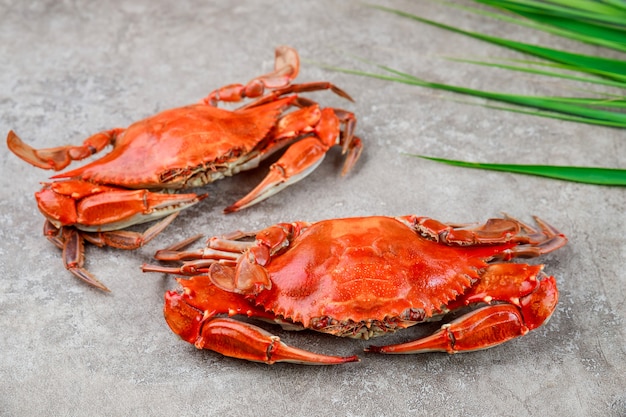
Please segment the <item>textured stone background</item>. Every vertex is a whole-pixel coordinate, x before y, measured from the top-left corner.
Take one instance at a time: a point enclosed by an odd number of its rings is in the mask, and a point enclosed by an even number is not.
[[[358,132],[367,147],[357,168],[347,178],[339,178],[340,155],[334,150],[310,178],[255,207],[226,217],[220,210],[245,194],[263,176],[263,169],[205,187],[212,197],[180,216],[159,238],[136,252],[87,247],[87,266],[112,289],[105,295],[75,280],[63,267],[58,250],[41,237],[42,220],[32,195],[50,174],[27,165],[5,150],[1,153],[0,200],[0,416],[65,415],[183,415],[256,416],[261,415],[380,416],[399,415],[534,416],[539,415],[626,416],[625,289],[625,190],[553,181],[531,177],[450,167],[406,156],[411,153],[478,161],[626,167],[626,144],[623,131],[502,112],[443,98],[443,93],[326,71],[315,63],[368,69],[351,55],[387,64],[430,80],[525,94],[555,94],[569,87],[560,81],[448,62],[443,57],[521,57],[515,53],[374,10],[356,1],[191,1],[8,1],[0,3],[0,132],[14,129],[31,146],[48,147],[77,142],[93,132],[129,123],[164,109],[195,102],[217,87],[234,82],[244,82],[273,68],[273,47],[284,44],[296,47],[304,61],[299,81],[331,80],[354,96],[355,105],[323,92],[313,96],[326,105],[342,106],[358,114]],[[202,352],[174,337],[162,318],[162,294],[175,286],[173,277],[140,273],[139,265],[150,260],[154,250],[194,233],[219,234],[238,229],[257,229],[276,222],[378,214],[399,215],[414,213],[452,222],[482,221],[503,211],[528,221],[533,213],[556,225],[571,238],[568,246],[545,257],[546,272],[556,275],[562,297],[550,323],[527,336],[494,349],[461,355],[379,356],[361,353],[361,363],[335,367],[269,366],[230,359],[211,352]],[[596,50],[547,35],[506,25],[425,1],[378,1],[385,4],[469,29],[586,52]],[[358,354],[368,343],[303,332],[296,334],[275,330],[287,342],[316,351],[345,355]],[[387,340],[409,340],[425,332],[415,328]]]

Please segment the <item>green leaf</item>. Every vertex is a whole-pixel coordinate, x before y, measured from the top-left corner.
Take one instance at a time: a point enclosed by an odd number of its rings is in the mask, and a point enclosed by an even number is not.
[[[561,17],[573,20],[589,21],[599,25],[600,24],[622,26],[625,24],[626,12],[623,8],[608,4],[604,4],[600,1],[578,0],[546,0],[542,1],[530,0],[475,0],[476,2],[495,7],[521,13],[527,12],[540,15]]]
[[[453,61],[469,63],[479,65],[524,72],[536,74],[582,82],[621,88],[625,88],[626,84],[622,82],[608,80],[604,79],[571,75],[563,73],[532,68],[514,65],[501,64],[499,63],[456,58],[447,58]],[[570,66],[559,64],[540,63],[520,60],[510,60],[513,62],[522,62],[526,64],[549,66],[566,70],[575,71],[576,69]]]
[[[558,166],[544,165],[499,164],[469,162],[417,155],[410,155],[416,157],[461,167],[500,171],[532,175],[575,182],[600,185],[615,186],[626,186],[626,170],[622,169],[601,168],[595,167]]]
[[[545,31],[575,40],[612,48],[626,52],[626,2],[619,0],[477,0],[475,1],[516,15],[497,14],[485,10],[450,4],[451,6],[487,16]],[[513,104],[521,107],[504,107],[486,103],[482,106],[552,118],[622,128],[626,127],[626,97],[621,94],[595,93],[602,98],[556,97],[527,96],[480,90],[440,83],[430,82],[383,65],[376,66],[389,74],[380,74],[337,68],[330,68],[339,71],[413,85],[432,88]],[[620,88],[626,88],[626,61],[622,60],[574,53],[510,40],[464,30],[433,21],[400,10],[374,5],[372,7],[437,27],[515,50],[550,61],[531,64],[563,70],[582,72],[605,79],[582,77],[541,69],[477,61],[463,61],[488,66]],[[583,183],[616,186],[626,186],[626,170],[596,167],[587,167],[478,163],[414,155],[426,159],[457,166],[518,173]],[[525,65],[530,62],[517,60]]]
[[[564,2],[552,1],[539,2],[523,0],[504,1],[500,0],[475,0],[477,2],[514,13],[527,19],[522,19],[488,12],[473,8],[462,8],[467,10],[517,24],[531,27],[580,41],[603,46],[626,52],[626,9],[622,9],[605,5],[595,1],[584,0],[577,2],[569,0]]]
[[[626,113],[606,110],[597,107],[619,108],[623,106],[620,100],[613,101],[604,99],[582,99],[551,97],[528,96],[485,91],[441,83],[430,82],[385,66],[377,66],[396,75],[386,75],[326,66],[326,68],[341,72],[398,82],[406,84],[432,88],[504,102],[548,111],[550,113],[540,112],[534,112],[535,115],[553,118],[562,118],[557,113],[565,114],[569,120],[605,126],[626,128]]]
[[[378,9],[450,31],[472,37],[542,58],[561,63],[573,66],[577,70],[613,79],[626,84],[626,61],[589,55],[580,54],[504,39],[475,32],[467,31],[430,20],[400,10],[379,6],[371,6]]]

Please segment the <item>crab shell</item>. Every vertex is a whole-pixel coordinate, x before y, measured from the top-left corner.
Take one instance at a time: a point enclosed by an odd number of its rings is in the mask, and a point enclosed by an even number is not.
[[[239,172],[244,161],[253,159],[258,153],[251,155],[260,142],[264,139],[275,124],[280,113],[293,102],[293,97],[287,97],[256,108],[234,111],[198,104],[168,110],[133,124],[116,137],[115,146],[112,151],[99,159],[79,168],[57,175],[52,178],[76,178],[95,183],[115,185],[131,188],[165,188],[178,189],[200,186]]]
[[[284,252],[274,256],[264,268],[269,280],[267,287],[250,298],[255,305],[286,319],[300,324],[307,329],[313,325],[316,330],[333,332],[332,328],[321,327],[315,323],[336,321],[350,327],[350,323],[364,323],[371,327],[372,323],[379,323],[378,327],[399,317],[430,317],[445,310],[445,305],[464,292],[479,276],[477,272],[488,264],[484,261],[496,253],[513,246],[468,248],[445,246],[421,237],[397,220],[384,217],[373,217],[365,221],[361,218],[323,221],[310,226]],[[360,337],[359,333],[352,334],[352,330],[345,329],[342,334]]]
[[[156,259],[187,261],[180,269],[144,266],[147,271],[174,272],[195,276],[190,280],[180,280],[184,292],[169,292],[166,296],[165,316],[171,329],[196,346],[224,352],[225,339],[212,329],[225,319],[214,318],[220,313],[243,314],[340,336],[367,339],[423,322],[469,304],[498,302],[460,326],[476,339],[466,343],[461,336],[453,344],[447,332],[434,344],[425,344],[410,351],[442,350],[451,352],[486,348],[523,334],[545,322],[554,310],[558,297],[554,279],[542,273],[543,266],[491,261],[519,256],[537,256],[564,245],[567,238],[543,222],[541,234],[513,219],[493,219],[480,229],[460,229],[430,219],[411,216],[400,218],[376,217],[336,219],[312,223],[279,224],[254,234],[255,242],[244,241],[249,234],[240,234],[234,239],[211,238],[207,249],[195,252],[160,251]],[[500,321],[502,329],[480,336],[482,325],[489,329]],[[238,358],[237,348],[226,352]],[[236,337],[237,342],[246,343],[243,337]],[[241,324],[249,331],[250,324]]]

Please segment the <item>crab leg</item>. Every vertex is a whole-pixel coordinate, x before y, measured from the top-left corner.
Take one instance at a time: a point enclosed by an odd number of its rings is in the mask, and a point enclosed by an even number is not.
[[[70,146],[72,145],[43,149],[34,149],[22,141],[13,131],[9,131],[7,138],[7,144],[10,150],[19,157],[30,164],[43,169],[51,169],[58,171],[69,165],[71,161],[84,159],[104,149],[107,145],[114,144],[115,138],[126,129],[116,128],[95,134],[85,140],[81,146]]]
[[[517,308],[510,305],[504,304],[500,305],[483,307],[450,323],[443,325],[440,330],[430,336],[410,342],[395,345],[381,346],[371,346],[365,350],[368,352],[391,354],[410,354],[430,352],[446,352],[450,354],[485,349],[523,335],[528,331]]]
[[[236,238],[234,240],[214,237],[208,240],[209,246],[198,250],[183,250],[188,246],[198,240],[203,235],[197,235],[174,244],[164,249],[159,250],[154,254],[155,259],[162,261],[167,261],[182,262],[181,267],[167,267],[159,265],[142,264],[142,272],[154,272],[178,274],[182,275],[191,276],[209,272],[211,265],[218,263],[230,266],[236,265],[241,253],[245,250],[254,246],[253,242],[238,242],[237,239],[248,236],[254,236],[254,233],[236,232],[238,233],[228,237]]]
[[[62,258],[65,266],[73,275],[89,284],[106,292],[110,291],[109,289],[83,267],[84,263],[84,241],[82,236],[75,228],[69,227],[65,227],[62,231],[64,241]]]
[[[541,274],[541,279],[536,289],[527,295],[518,300],[511,296],[513,303],[487,305],[471,312],[449,323],[443,325],[440,330],[429,336],[413,341],[400,344],[384,346],[370,346],[366,351],[378,353],[395,354],[410,354],[436,351],[452,353],[465,352],[489,348],[525,334],[547,322],[557,304],[558,296],[555,279]],[[525,268],[529,265],[506,264],[509,270],[517,266]],[[500,290],[505,290],[503,285]]]
[[[193,276],[200,274],[206,274],[211,272],[211,266],[216,263],[229,267],[233,267],[240,263],[250,265],[248,261],[243,261],[242,257],[246,257],[245,252],[254,257],[256,263],[263,265],[267,263],[271,252],[283,247],[289,240],[293,239],[311,224],[306,222],[296,222],[292,223],[280,223],[257,232],[236,231],[220,237],[213,237],[207,240],[207,247],[195,250],[183,250],[203,235],[197,235],[172,245],[155,253],[155,259],[162,261],[181,262],[181,267],[169,267],[158,265],[142,264],[142,272],[157,272]],[[239,241],[242,239],[255,237],[254,241]],[[228,271],[225,269],[220,272]]]
[[[230,213],[253,205],[279,192],[285,188],[303,179],[317,168],[322,161],[326,153],[326,149],[314,138],[307,138],[292,145],[278,161],[270,166],[270,170],[266,177],[253,190],[241,199],[230,206],[224,209],[224,213]]]
[[[507,243],[516,243],[517,245],[494,257],[508,260],[518,257],[526,258],[539,256],[553,251],[567,244],[567,238],[555,228],[539,218],[533,217],[541,229],[541,233],[514,218],[506,215],[504,219],[496,218],[490,219],[483,225],[473,228],[458,227],[454,225],[443,223],[427,217],[406,216],[399,218],[421,235],[438,242],[453,246],[472,246],[491,245]]]
[[[510,220],[518,223],[523,231],[526,232],[530,240],[530,245],[520,246],[513,249],[514,257],[534,257],[551,252],[563,246],[567,243],[567,237],[556,228],[536,216],[532,217],[539,226],[542,231],[537,231],[526,224],[510,216],[506,215],[505,217]]]
[[[118,230],[106,232],[84,232],[70,226],[63,227],[59,230],[48,220],[44,225],[44,234],[49,240],[63,251],[62,257],[65,267],[75,276],[93,286],[107,292],[111,291],[92,274],[84,268],[84,240],[99,246],[109,246],[127,250],[137,249],[150,241],[171,223],[180,212],[175,212],[152,226],[142,233]]]
[[[285,95],[294,93],[311,92],[323,90],[329,90],[335,94],[350,101],[354,101],[350,95],[332,83],[324,81],[320,81],[318,82],[313,82],[289,85],[271,92],[271,93],[241,107],[237,110],[241,110],[253,108],[272,102]],[[316,103],[304,98],[297,97],[296,104],[302,106],[307,106]]]
[[[280,159],[270,166],[269,174],[251,191],[245,196],[230,206],[224,209],[224,213],[231,213],[251,206],[279,192],[289,186],[303,179],[314,171],[322,162],[327,151],[316,138],[311,137],[302,140],[290,146]],[[360,140],[355,138],[354,144],[344,163],[344,174],[353,166],[361,151]]]
[[[247,85],[238,84],[234,84],[223,87],[210,93],[203,101],[206,104],[216,106],[219,101],[230,102],[240,101],[247,97],[252,98],[263,96],[265,89],[274,89],[287,86],[297,75],[299,71],[299,58],[297,53],[294,49],[284,46],[276,47],[275,54],[275,71],[258,77],[252,80]]]
[[[273,321],[276,317],[250,303],[242,296],[221,290],[213,284],[207,276],[196,276],[188,280],[178,280],[183,287],[182,294],[172,290],[165,294],[164,314],[169,327],[184,340],[195,345],[199,349],[211,350],[227,356],[270,364],[278,362],[292,362],[304,364],[320,364],[327,365],[358,361],[356,356],[341,357],[318,354],[286,345],[276,336],[256,326],[229,318],[214,317],[218,314],[227,314],[231,316],[241,314],[251,317]]]
[[[217,102],[237,102],[249,98],[261,98],[244,106],[240,109],[255,107],[275,100],[280,96],[296,92],[305,92],[329,89],[338,95],[352,101],[351,97],[341,89],[328,82],[318,82],[290,85],[291,81],[296,78],[299,71],[299,58],[297,53],[293,48],[282,46],[275,49],[275,67],[274,71],[256,78],[245,84],[231,84],[213,91],[200,102],[212,106],[217,106]],[[264,96],[266,89],[275,90]]]
[[[278,161],[271,165],[269,173],[253,190],[241,199],[224,210],[225,213],[237,211],[255,204],[277,193],[287,187],[301,180],[313,172],[322,161],[328,150],[339,140],[342,146],[348,152],[342,173],[346,175],[360,155],[362,148],[360,139],[353,136],[355,121],[351,113],[330,108],[321,109],[316,105],[299,110],[284,117],[279,123],[276,138],[280,140],[284,136],[296,136],[302,133],[306,133],[306,127],[311,125],[310,120],[318,119],[312,132],[313,136],[307,137],[291,145]],[[342,122],[347,127],[341,133],[340,126]]]
[[[165,229],[178,215],[181,212],[174,212],[149,228],[142,233],[123,230],[116,230],[104,232],[82,232],[84,238],[91,243],[100,246],[108,246],[126,250],[132,250],[137,249],[149,242]]]
[[[141,189],[133,190],[95,184],[75,179],[44,184],[43,188],[36,193],[37,200],[40,211],[55,225],[74,225],[82,231],[93,232],[116,230],[137,224],[159,219],[197,203],[208,195],[184,194],[169,194],[153,192]]]
[[[222,354],[226,356],[269,364],[273,364],[277,362],[287,362],[312,365],[333,365],[359,361],[357,356],[340,357],[319,354],[289,346],[279,340],[280,338],[254,325],[227,318],[215,318],[203,325],[200,335],[194,344],[199,349],[208,349]]]

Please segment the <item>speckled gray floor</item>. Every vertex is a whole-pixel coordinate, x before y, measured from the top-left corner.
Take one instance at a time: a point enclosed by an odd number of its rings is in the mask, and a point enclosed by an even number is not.
[[[354,96],[356,104],[344,102],[328,93],[315,93],[316,100],[356,112],[359,132],[367,149],[351,176],[339,178],[340,155],[334,151],[308,179],[251,209],[225,217],[220,210],[245,194],[263,175],[262,171],[222,181],[206,188],[212,197],[180,216],[160,237],[136,252],[87,247],[88,267],[113,290],[106,295],[75,280],[63,267],[58,250],[41,236],[42,219],[32,195],[50,174],[27,165],[5,150],[1,153],[0,200],[0,416],[79,415],[351,416],[432,415],[498,416],[626,416],[625,289],[625,190],[552,181],[538,178],[455,168],[409,157],[406,152],[468,160],[626,167],[626,139],[622,131],[496,111],[443,98],[437,92],[332,72],[316,67],[315,62],[365,69],[350,54],[411,72],[428,79],[497,90],[539,94],[563,91],[562,82],[446,61],[442,57],[520,57],[513,53],[371,9],[355,1],[107,1],[8,1],[0,4],[0,132],[16,131],[27,143],[40,148],[80,141],[90,133],[129,123],[163,109],[195,102],[217,86],[244,81],[272,69],[274,47],[285,43],[296,48],[304,61],[299,81],[331,80]],[[285,341],[312,350],[343,355],[360,354],[363,362],[334,367],[253,364],[197,350],[171,334],[161,315],[163,292],[176,286],[171,277],[141,274],[139,264],[150,261],[154,250],[195,233],[218,234],[237,229],[257,229],[276,222],[378,214],[399,215],[414,213],[452,222],[482,221],[503,211],[529,221],[533,213],[549,221],[569,236],[570,244],[544,258],[547,272],[557,277],[561,301],[550,323],[525,337],[490,350],[458,355],[382,356],[360,353],[367,343],[313,334],[276,331]],[[386,4],[475,30],[589,52],[595,50],[540,33],[508,26],[428,2],[380,0]],[[424,332],[418,329],[392,336],[389,340],[407,340]]]

